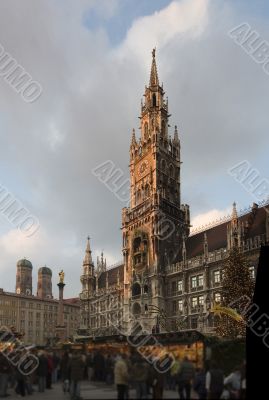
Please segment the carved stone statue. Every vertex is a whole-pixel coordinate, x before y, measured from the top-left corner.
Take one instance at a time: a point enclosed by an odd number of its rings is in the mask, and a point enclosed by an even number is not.
[[[58,275],[59,275],[59,281],[60,283],[64,283],[64,280],[65,274],[63,270],[62,269]]]

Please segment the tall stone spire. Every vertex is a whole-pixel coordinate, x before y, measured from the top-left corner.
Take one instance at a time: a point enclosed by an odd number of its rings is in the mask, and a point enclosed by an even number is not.
[[[89,266],[93,264],[92,259],[92,257],[91,252],[92,254],[90,247],[90,238],[88,235],[87,242],[85,253],[83,264],[84,266],[87,265]]]
[[[159,82],[157,68],[155,55],[156,53],[156,49],[155,47],[152,51],[152,61],[151,70],[149,86],[158,86],[159,84]]]

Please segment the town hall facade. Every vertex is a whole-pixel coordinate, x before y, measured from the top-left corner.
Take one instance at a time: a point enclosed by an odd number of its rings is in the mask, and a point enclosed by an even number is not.
[[[214,316],[211,311],[213,304],[221,301],[221,283],[224,263],[235,240],[248,258],[250,271],[254,279],[258,258],[260,245],[269,241],[269,209],[268,204],[261,207],[254,203],[250,210],[239,216],[234,203],[230,218],[198,232],[190,234],[191,223],[189,206],[181,203],[181,190],[180,171],[181,167],[180,140],[176,126],[173,135],[169,135],[169,116],[168,104],[163,87],[159,82],[156,61],[155,50],[153,50],[149,85],[145,89],[144,100],[141,104],[140,127],[140,138],[133,129],[130,148],[130,205],[122,210],[122,244],[123,262],[109,269],[102,254],[95,267],[92,258],[89,238],[87,244],[81,277],[82,289],[80,296],[81,304],[81,328],[87,329],[88,334],[92,336],[103,336],[117,334],[130,334],[138,325],[143,333],[176,331],[184,329],[197,329],[206,333],[214,333]]]

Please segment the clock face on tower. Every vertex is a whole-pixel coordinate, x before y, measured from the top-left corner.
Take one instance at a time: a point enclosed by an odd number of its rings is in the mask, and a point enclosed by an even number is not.
[[[147,171],[149,166],[149,164],[148,160],[144,160],[139,167],[138,172],[139,176],[140,176],[144,175]]]

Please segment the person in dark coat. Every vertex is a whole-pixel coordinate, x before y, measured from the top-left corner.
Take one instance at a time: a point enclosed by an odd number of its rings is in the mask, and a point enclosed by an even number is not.
[[[195,371],[194,368],[193,364],[188,360],[188,357],[184,357],[177,379],[178,381],[179,399],[190,399],[191,393],[191,381],[193,380]]]
[[[17,384],[15,390],[15,392],[23,397],[25,396],[26,390],[26,376],[22,374],[18,368],[16,368],[16,378]]]
[[[211,369],[207,372],[206,377],[206,384],[207,394],[209,399],[213,399],[215,400],[220,399],[222,393],[224,388],[224,375],[223,371],[219,368],[218,368],[217,364],[213,361],[211,364]]]
[[[193,386],[194,391],[198,394],[198,398],[201,400],[203,399],[207,399],[206,382],[206,375],[205,371],[201,368],[202,369],[197,369],[194,379]]]
[[[9,374],[11,374],[12,370],[11,366],[9,362],[2,352],[0,352],[0,397],[5,397],[7,396],[8,380]]]
[[[91,381],[92,381],[94,372],[94,368],[93,355],[92,353],[88,353],[87,357],[86,358],[87,374],[88,380]]]
[[[83,379],[84,373],[85,364],[83,360],[81,355],[77,352],[75,352],[72,356],[72,357],[69,363],[71,384],[70,391],[71,398],[72,400],[76,400],[80,399],[80,383]]]
[[[133,360],[131,367],[131,380],[134,385],[136,392],[136,399],[146,399],[147,397],[147,383],[149,379],[149,365],[144,358],[138,354],[137,354],[135,358]]]
[[[48,362],[47,358],[44,353],[45,352],[40,352],[38,355],[39,364],[36,371],[36,374],[38,378],[38,388],[39,392],[44,392],[45,390],[46,384],[46,380],[48,369]]]
[[[69,362],[70,360],[69,353],[67,352],[65,352],[62,357],[60,361],[59,368],[60,366],[60,374],[63,385],[63,391],[66,392],[69,390],[70,378],[70,366]]]
[[[163,397],[164,383],[164,373],[159,372],[154,362],[154,358],[153,361],[153,366],[152,364],[149,370],[149,381],[150,385],[152,388],[152,398],[155,399],[162,399]]]
[[[52,375],[54,367],[52,354],[49,353],[47,356],[48,367],[47,371],[46,382],[46,388],[48,389],[52,389],[51,385],[52,383]]]
[[[102,354],[98,351],[94,356],[93,362],[94,366],[95,378],[97,381],[101,381],[104,380],[105,359],[104,358],[103,354]]]

